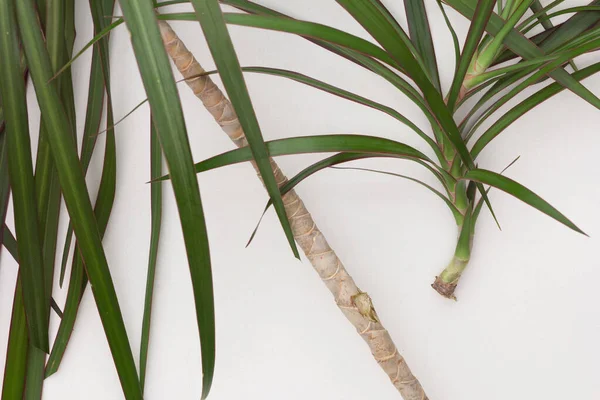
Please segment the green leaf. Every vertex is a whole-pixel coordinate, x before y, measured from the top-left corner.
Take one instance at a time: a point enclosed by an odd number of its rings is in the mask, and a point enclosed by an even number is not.
[[[428,74],[427,67],[418,50],[407,33],[405,32],[403,28],[393,15],[384,5],[380,0],[367,0],[374,11],[375,10],[385,20],[387,25],[392,28],[391,34],[394,35],[395,40],[400,42],[407,47],[417,62],[432,84],[434,84],[434,78]],[[365,26],[366,29],[369,29]]]
[[[382,46],[413,80],[421,90],[426,100],[437,119],[445,136],[450,142],[468,169],[475,169],[475,164],[463,140],[450,110],[446,105],[441,95],[432,84],[406,45],[401,41],[395,40],[395,29],[389,23],[383,14],[370,1],[354,0],[337,0]],[[495,219],[497,220],[483,186],[478,185],[479,190]]]
[[[16,3],[17,16],[22,40],[40,108],[48,129],[47,136],[58,174],[65,201],[78,241],[79,248],[84,259],[96,302],[125,396],[128,400],[142,398],[135,365],[115,291],[102,245],[97,224],[88,194],[82,169],[78,159],[70,126],[53,81],[48,83],[52,77],[52,68],[37,21],[35,7],[32,0],[21,0]]]
[[[345,90],[296,72],[282,69],[263,67],[243,67],[242,71],[247,72],[264,74],[282,77],[296,81],[323,91],[371,108],[378,110],[387,114],[396,119],[410,128],[422,138],[426,141],[439,158],[443,161],[443,155],[440,151],[436,143],[411,121],[401,114],[392,108],[373,101]],[[206,74],[214,73],[216,71],[211,71]]]
[[[490,105],[483,115],[479,117],[478,121],[470,130],[466,137],[467,141],[474,133],[478,127],[498,109],[525,89],[530,86],[536,83],[550,72],[561,65],[577,56],[593,50],[598,46],[600,46],[600,39],[597,39],[591,42],[574,49],[561,54],[557,54],[557,59],[543,66],[535,73],[514,87],[507,93]],[[472,150],[473,157],[476,157],[479,152],[480,148],[477,152]]]
[[[20,62],[18,36],[14,19],[14,7],[11,0],[0,0],[0,58],[6,61],[0,71],[0,87],[6,122],[6,144],[8,152],[9,173],[13,195],[14,212],[20,262],[20,271],[25,312],[27,316],[28,334],[32,344],[45,352],[49,352],[48,333],[48,320],[49,304],[47,300],[44,276],[44,267],[35,198],[35,187],[34,183],[25,88]]]
[[[45,368],[45,377],[49,377],[57,371],[65,351],[72,332],[81,298],[87,283],[87,279],[84,272],[83,263],[80,259],[79,254],[75,254],[71,269],[66,301],[63,314],[53,346]]]
[[[557,83],[553,83],[528,97],[522,101],[500,117],[493,125],[482,134],[473,147],[472,152],[475,157],[496,137],[515,121],[523,115],[546,100],[565,89],[563,86]],[[600,63],[596,63],[574,73],[573,77],[578,80],[582,80],[600,71]]]
[[[146,288],[143,317],[140,350],[140,380],[143,391],[145,384],[149,342],[153,293],[158,250],[161,226],[162,214],[162,184],[151,185],[151,222],[150,245]],[[162,175],[162,155],[158,135],[151,120],[151,127],[150,174],[153,179]]]
[[[96,134],[102,113],[104,96],[104,82],[110,82],[110,77],[108,59],[108,36],[97,44],[93,54],[90,81],[88,95],[88,103],[82,148],[82,166],[85,174],[87,170],[96,141]],[[69,284],[65,309],[66,319],[63,315],[45,371],[45,376],[48,377],[58,369],[73,327],[79,302],[87,281],[83,272],[83,266],[80,253],[77,246],[73,258],[71,278]],[[104,234],[114,199],[116,171],[116,154],[114,132],[111,128],[107,133],[103,168],[100,185],[94,210],[101,236]],[[95,31],[108,24],[108,20],[103,16],[112,12],[114,5],[114,0],[90,1]],[[113,124],[113,118],[110,89],[107,85],[107,124],[110,128]],[[63,265],[61,269],[61,282],[66,268],[70,238],[65,243],[65,248],[63,252]],[[67,234],[72,233],[72,228],[70,224]]]
[[[371,136],[342,134],[338,135],[325,135],[297,137],[276,140],[265,142],[271,156],[291,155],[307,153],[340,152],[357,152],[386,155],[394,157],[420,160],[433,164],[431,160],[423,153],[403,143],[383,138]],[[223,153],[196,164],[194,169],[198,173],[233,164],[253,160],[250,149],[245,147]],[[156,182],[171,179],[168,174],[153,181]]]
[[[520,57],[508,48],[504,48],[500,55],[495,59],[491,66],[494,66],[514,59]],[[560,25],[557,26],[539,33],[534,36],[527,38],[532,42],[539,47],[545,38],[547,38],[551,33],[557,29]]]
[[[302,36],[308,39],[316,39],[348,48],[360,53],[373,57],[397,68],[402,69],[384,50],[368,41],[361,38],[333,28],[320,24],[281,17],[271,16],[224,13],[223,16],[226,23],[236,25],[252,27],[295,34]],[[190,13],[166,13],[160,15],[159,18],[167,20],[190,21],[196,21],[195,15]]]
[[[425,114],[432,123],[436,123],[435,118],[427,106],[418,92],[406,81],[391,70],[374,59],[364,55],[359,51],[332,44],[329,42],[316,39],[307,34],[304,38],[371,71],[385,79],[410,98]],[[270,9],[245,0],[223,0],[221,3],[230,5],[244,11],[255,14],[270,16],[281,16],[291,20],[291,18],[283,14]],[[96,36],[71,60],[65,65],[61,71],[69,67],[72,62],[94,43],[107,34],[118,25],[124,21],[118,20]],[[195,15],[191,13],[175,13],[171,14],[160,14],[157,18],[167,20],[192,21],[196,21]],[[377,52],[379,56],[385,58],[384,62],[393,62],[386,54],[376,47],[370,50]],[[228,23],[230,17],[226,14],[225,18]],[[181,2],[173,2],[173,4],[178,4]],[[370,46],[369,41],[365,45]],[[167,3],[161,3],[162,6]]]
[[[506,177],[488,170],[480,169],[475,169],[467,172],[464,178],[470,180],[489,185],[497,188],[515,197],[575,231],[586,235],[576,225],[548,203],[536,194],[522,185]]]
[[[544,40],[541,45],[541,48],[546,51],[551,51],[576,38],[600,20],[600,12],[581,12],[574,15],[564,22],[546,38]],[[596,6],[600,5],[600,0],[595,0],[588,5],[592,6]]]
[[[323,25],[302,21],[292,20],[285,18],[235,14],[224,14],[226,22],[237,25],[256,27],[275,30],[307,36],[330,42],[369,55],[406,70],[411,78],[419,85],[432,109],[447,133],[448,131],[452,142],[457,148],[467,164],[474,166],[451,115],[445,105],[443,100],[406,46],[394,41],[390,42],[386,35],[391,31],[395,31],[391,26],[379,33],[377,29],[370,33],[381,40],[393,50],[394,59],[389,59],[388,55],[378,47],[362,39]],[[378,15],[378,10],[368,10],[371,12],[363,15],[363,7],[352,2],[352,11],[360,18],[365,18],[364,23],[371,27],[376,27],[380,24],[387,25],[387,21],[383,15]],[[171,14],[166,18],[173,19],[185,19],[190,17],[184,14]],[[375,13],[372,19],[370,13]]]
[[[533,66],[538,67],[550,61],[556,60],[559,56],[558,54],[554,54],[547,56],[541,57],[528,61],[524,61],[504,67],[489,70],[474,77],[469,80],[469,84],[475,86],[480,84],[490,79],[499,77],[503,75],[517,71],[520,71],[526,68]]]
[[[220,72],[220,76],[243,129],[249,147],[252,151],[256,164],[265,187],[274,203],[274,206],[291,248],[296,258],[300,258],[290,223],[287,216],[285,208],[270,162],[256,115],[254,111],[237,56],[223,17],[218,0],[191,0],[217,68]],[[208,395],[209,388],[203,392],[203,398]]]
[[[448,29],[451,35],[453,41],[453,45],[455,53],[455,71],[457,71],[460,60],[460,53],[461,53],[459,41],[456,32],[451,23],[444,7],[441,0],[436,0],[441,11]]]
[[[507,34],[503,43],[508,47],[523,58],[528,60],[545,55],[544,50],[552,49],[550,45],[541,49],[514,29]],[[600,99],[573,78],[565,71],[559,68],[550,73],[551,77],[594,106],[600,109]],[[469,19],[473,17],[476,4],[476,0],[446,0],[447,3]],[[493,12],[485,29],[493,36],[498,34],[504,25],[504,21]],[[549,38],[547,38],[545,43],[548,43]],[[562,30],[566,23],[561,26]]]
[[[352,161],[369,158],[378,157],[382,155],[359,153],[339,153],[319,161],[307,167],[291,178],[280,188],[281,194],[284,195],[295,188],[299,184],[307,178],[324,169]],[[449,206],[455,217],[462,217],[454,205],[449,201],[447,197],[432,187],[414,178],[398,175],[399,176],[416,182],[426,186],[445,201]],[[263,216],[272,204],[270,200],[266,206],[262,215],[249,240],[246,246],[250,244],[255,236],[262,220]],[[433,170],[434,175],[439,178],[436,174],[437,171]],[[424,167],[429,167],[423,162]],[[380,171],[372,171],[375,172],[382,172]]]
[[[26,318],[23,300],[22,286],[20,274],[17,279],[13,304],[5,367],[2,391],[2,399],[22,399],[24,394],[27,360],[28,339]]]
[[[37,207],[41,236],[47,303],[51,304],[59,220],[61,195],[58,177],[47,138],[47,127],[42,114],[35,172],[35,178]],[[66,21],[66,1],[52,1],[47,3],[46,9],[45,30],[46,45],[53,70],[57,70],[69,57],[66,38],[67,26],[73,26],[74,21]],[[27,364],[25,395],[26,400],[40,399],[42,395],[46,354],[30,344],[27,355],[28,359]],[[76,137],[74,129],[76,125],[75,112],[71,74],[67,73],[58,78],[57,85],[57,90],[65,109],[72,135]],[[75,15],[68,13],[72,18]]]
[[[192,156],[178,93],[167,55],[162,42],[153,7],[151,2],[130,0],[121,0],[120,4],[131,35],[131,39],[140,72],[148,98],[154,122],[171,177],[171,181],[179,213],[190,270],[196,309],[196,315],[200,336],[203,371],[203,398],[207,394],[210,388],[214,371],[215,353],[215,331],[213,290],[209,248],[204,216],[197,179],[195,175]]]
[[[384,50],[368,41],[337,29],[320,24],[286,18],[266,16],[224,13],[225,22],[235,25],[246,26],[285,32],[318,39],[352,49],[360,53],[371,56],[383,62],[396,67],[402,69]],[[183,17],[186,14],[178,14]],[[172,16],[178,15],[176,14],[169,14]]]
[[[0,226],[4,226],[6,219],[8,206],[10,195],[10,181],[8,167],[8,149],[6,143],[6,134],[3,127],[4,125],[3,111],[0,107],[0,222]],[[4,240],[3,230],[0,230],[0,246],[3,244]],[[2,247],[0,247],[1,252]]]
[[[104,80],[99,48],[95,48],[93,52],[88,92],[87,106],[81,150],[81,163],[85,174],[88,170],[91,158],[95,147],[104,105]],[[59,283],[62,288],[68,258],[70,245],[72,241],[72,226],[69,224],[66,235],[61,266]]]
[[[20,275],[18,275],[15,289],[6,357],[5,362],[4,377],[2,391],[2,399],[19,399],[23,398],[26,374],[28,341],[26,319],[23,302],[22,287]],[[3,225],[2,232],[2,241],[4,246],[18,263],[18,252],[16,240],[6,225]],[[5,160],[0,174],[6,175],[7,171],[6,164]],[[1,138],[5,138],[4,133]],[[6,145],[2,147],[6,150]]]
[[[503,47],[504,40],[509,33],[512,32],[515,27],[521,19],[524,14],[529,10],[529,4],[534,0],[523,0],[518,2],[514,2],[510,12],[508,16],[505,16],[506,20],[504,24],[492,39],[480,50],[477,61],[486,70],[493,62],[493,61],[500,52]]]
[[[487,91],[471,109],[465,119],[465,123],[475,115],[479,109],[499,93],[521,79],[534,72],[537,68],[531,67],[518,72],[511,73],[496,82],[492,88]],[[558,48],[561,48],[568,45],[571,42],[554,42],[552,49],[544,43],[546,42],[541,42],[541,46],[542,50],[553,52]],[[578,34],[577,38],[584,38],[594,34],[594,30],[586,30],[585,34],[581,33]],[[556,28],[553,32],[560,29],[564,29],[562,24],[560,27]],[[568,35],[562,37],[566,39]],[[568,77],[572,80],[572,76]],[[569,30],[565,33],[568,34]]]
[[[543,7],[539,0],[534,0],[530,5],[531,11],[535,14],[534,18],[537,18],[542,25],[545,30],[551,29],[555,26],[546,18],[546,12],[550,9],[559,4],[565,0],[557,0],[552,3],[547,7]]]
[[[4,223],[2,230],[3,246],[8,250],[10,254],[17,263],[19,262],[18,255],[18,251],[17,246],[16,239],[8,227]]]
[[[490,17],[494,10],[495,0],[483,0],[478,1],[465,42],[458,66],[455,72],[453,80],[449,94],[447,103],[449,108],[453,110],[459,97],[460,92],[467,72],[476,54],[477,49],[485,31],[485,28]]]
[[[55,73],[51,80],[53,80],[60,75],[67,69],[71,66],[74,61],[76,60],[90,48],[113,30],[124,22],[123,18],[119,18],[96,34],[83,48],[79,51],[61,68]]]
[[[389,82],[413,101],[424,113],[432,124],[436,124],[435,118],[425,103],[421,95],[406,81],[394,72],[376,60],[351,49],[332,44],[328,42],[313,38],[309,36],[303,37],[313,43],[335,54],[345,58],[354,63],[373,72]],[[291,17],[263,6],[261,6],[246,0],[224,0],[220,3],[230,5],[248,13],[261,15],[285,17],[291,19]]]
[[[428,20],[426,8],[423,0],[404,0],[405,9],[406,13],[410,37],[422,59],[426,67],[426,70],[436,88],[441,92],[441,86],[438,71],[436,56],[430,29],[430,25]]]
[[[494,100],[494,103],[490,104],[483,114],[479,116],[477,122],[470,128],[465,137],[468,141],[473,134],[474,134],[478,127],[482,125],[493,113],[528,87],[537,83],[551,71],[577,56],[593,50],[600,45],[600,39],[595,40],[569,51],[562,53],[556,54],[555,60],[544,65],[535,73],[514,87],[500,98]],[[476,157],[481,149],[475,151],[472,150],[473,157]],[[524,64],[522,63],[516,65]]]
[[[64,311],[52,349],[46,365],[45,376],[48,377],[57,371],[60,365],[74,326],[80,301],[87,283],[87,279],[84,273],[84,267],[80,252],[77,247],[72,262],[70,279]],[[103,169],[94,211],[98,225],[100,236],[104,236],[114,201],[116,185],[116,151],[115,134],[113,129],[107,130]],[[107,125],[111,126],[113,122],[112,107],[109,95],[107,118]]]
[[[443,200],[450,210],[457,221],[461,221],[463,217],[460,211],[456,207],[448,198],[448,197],[431,186],[418,179],[413,178],[405,175],[384,171],[377,170],[365,168],[351,167],[333,167],[331,168],[338,169],[356,170],[370,172],[387,175],[398,177],[412,181],[419,184],[424,187],[430,190],[434,194]]]
[[[541,24],[546,32],[554,29],[553,23],[549,20],[547,12],[551,10],[564,2],[566,0],[555,0],[546,6],[542,6],[539,0],[533,0],[529,7],[533,14],[528,17],[520,22],[516,27],[517,30],[524,34],[531,30],[532,27]]]
[[[324,135],[299,137],[282,139],[266,142],[270,155],[274,157],[284,155],[330,152],[358,152],[396,156],[401,158],[417,159],[433,163],[428,157],[416,149],[402,143],[378,137],[368,136],[339,134],[341,135]],[[215,156],[195,165],[196,172],[202,172],[227,165],[252,160],[252,155],[248,148],[240,148]]]

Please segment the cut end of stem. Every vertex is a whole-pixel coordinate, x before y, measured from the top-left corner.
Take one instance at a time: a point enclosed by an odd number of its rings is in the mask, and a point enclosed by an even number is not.
[[[436,277],[435,281],[431,286],[441,295],[449,299],[457,300],[454,292],[457,286],[457,282],[449,283],[443,281],[440,277]]]
[[[447,298],[454,300],[456,300],[454,293],[462,273],[468,264],[469,259],[464,254],[462,258],[459,253],[455,255],[450,263],[439,276],[437,276],[432,286],[438,293]]]

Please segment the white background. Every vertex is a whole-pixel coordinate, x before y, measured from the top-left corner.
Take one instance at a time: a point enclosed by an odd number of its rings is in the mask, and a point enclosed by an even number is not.
[[[598,111],[567,91],[544,103],[511,126],[481,154],[479,165],[498,172],[520,154],[521,158],[507,173],[555,205],[592,237],[580,236],[508,195],[493,191],[490,196],[504,230],[498,230],[488,212],[483,212],[477,228],[472,260],[457,291],[458,303],[443,299],[428,286],[454,253],[456,228],[451,214],[439,199],[418,185],[393,177],[354,171],[324,170],[297,188],[323,232],[361,288],[372,296],[380,317],[432,400],[473,400],[599,398],[600,320],[598,313],[600,211]],[[400,398],[359,337],[332,302],[332,298],[306,259],[294,260],[273,212],[268,213],[252,246],[243,248],[268,198],[249,165],[240,165],[202,174],[199,178],[210,237],[216,298],[217,360],[211,399],[396,399]],[[200,353],[189,274],[175,205],[169,185],[165,185],[164,218],[157,272],[146,399],[198,399],[201,391]],[[105,240],[105,247],[134,354],[139,350],[150,228],[149,148],[149,113],[146,105],[117,126],[118,192]],[[247,83],[266,139],[330,133],[359,133],[392,138],[428,151],[416,135],[387,115],[280,78],[247,74]],[[234,27],[230,28],[242,65],[262,65],[294,69],[396,108],[428,132],[427,120],[411,103],[380,78],[301,39],[283,34]],[[44,399],[119,399],[123,397],[91,292],[85,292],[74,332],[59,372],[45,382]],[[145,97],[125,26],[116,29],[111,40],[113,94],[116,117],[123,116]],[[195,160],[199,160],[232,149],[232,145],[190,91],[180,83],[182,101]],[[285,1],[261,1],[300,18],[325,23],[367,38],[367,34],[333,1],[305,0]],[[4,359],[16,269],[14,261],[3,251],[0,273],[0,359]],[[444,88],[451,82],[454,60],[450,37],[434,0],[427,1]],[[206,69],[214,67],[197,22],[172,24]],[[74,64],[79,135],[83,129],[90,52]],[[427,172],[405,161],[379,160],[356,163],[415,176],[433,183]],[[92,27],[87,2],[78,2],[77,51],[91,36]],[[279,160],[288,177],[322,156],[285,157]],[[102,159],[100,150],[95,156],[89,176],[94,197]],[[450,16],[462,40],[469,26],[465,19],[450,10]],[[401,0],[385,2],[406,27]],[[600,76],[586,80],[586,85],[600,95]],[[56,284],[55,297],[61,305],[67,292]],[[37,137],[38,117],[32,114],[32,130]],[[596,54],[580,62],[580,67],[599,58]],[[52,316],[52,338],[59,320]],[[36,106],[32,90],[29,105]]]

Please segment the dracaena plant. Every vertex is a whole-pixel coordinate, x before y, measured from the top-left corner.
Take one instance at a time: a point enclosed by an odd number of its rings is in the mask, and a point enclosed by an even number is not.
[[[447,18],[448,28],[453,37],[456,51],[456,65],[453,80],[447,92],[442,89],[425,6],[422,1],[404,1],[409,29],[404,29],[380,1],[338,1],[371,35],[381,46],[328,26],[299,20],[252,2],[234,0],[223,2],[249,14],[224,14],[227,23],[297,34],[326,49],[379,75],[409,98],[420,108],[431,123],[431,133],[427,134],[396,110],[340,88],[293,71],[264,67],[244,67],[245,72],[266,74],[290,79],[384,112],[410,128],[431,147],[432,157],[402,143],[381,138],[355,135],[328,135],[282,139],[266,143],[271,156],[318,152],[340,152],[308,167],[286,182],[282,180],[281,194],[295,196],[293,189],[298,183],[322,169],[369,157],[394,157],[412,160],[427,168],[441,182],[438,189],[413,178],[403,176],[427,187],[444,201],[454,216],[458,227],[458,240],[452,260],[431,285],[443,296],[453,298],[460,277],[469,262],[476,223],[483,207],[489,207],[495,217],[487,196],[490,186],[507,192],[579,233],[583,233],[577,226],[535,193],[503,175],[477,166],[476,158],[489,142],[529,110],[566,88],[597,107],[600,100],[579,82],[599,70],[600,64],[594,64],[579,71],[573,59],[598,48],[597,8],[594,4],[552,12],[558,1],[543,8],[539,2],[446,2],[472,21],[462,47]],[[243,138],[237,130],[228,131],[234,119],[207,77],[210,73],[201,68],[170,28],[164,28],[163,39],[176,65],[188,84],[234,141]],[[213,157],[195,165],[198,172],[253,159],[250,150],[244,148]],[[499,108],[533,85],[537,90],[504,114],[498,115]],[[426,398],[420,385],[400,392],[407,399]],[[191,14],[162,14],[164,20],[190,20]],[[554,16],[575,13],[569,20],[555,27],[551,22]],[[493,115],[499,120],[481,134],[477,129]],[[530,31],[541,24],[542,32],[531,36]],[[459,112],[467,116],[458,120]],[[541,81],[548,82],[546,86],[538,85]],[[398,388],[397,380],[390,376]],[[554,82],[546,81],[548,75]]]
[[[161,185],[152,184],[152,230],[138,377],[101,241],[115,194],[116,156],[111,102],[108,33],[126,21],[152,113],[150,177],[159,180],[163,155],[174,191],[180,215],[193,286],[202,350],[203,398],[209,393],[214,367],[214,316],[209,252],[196,173],[239,162],[252,161],[267,190],[295,256],[299,256],[294,239],[307,256],[344,314],[368,344],[374,356],[405,400],[423,400],[427,397],[380,321],[369,296],[356,285],[292,188],[304,179],[325,168],[368,157],[391,157],[411,160],[427,168],[439,181],[438,189],[421,182],[443,200],[456,219],[459,233],[455,254],[432,286],[443,295],[451,298],[470,257],[475,225],[483,206],[493,210],[487,196],[488,186],[502,189],[580,233],[579,228],[535,193],[498,173],[478,168],[476,157],[496,137],[527,111],[566,88],[598,108],[600,100],[579,82],[600,70],[600,62],[578,71],[574,59],[599,47],[597,3],[554,12],[560,0],[543,7],[538,1],[447,0],[445,5],[432,3],[426,6],[452,7],[472,22],[462,47],[447,18],[448,27],[456,46],[456,67],[449,90],[442,88],[424,1],[405,0],[408,25],[404,28],[379,0],[338,1],[373,37],[378,44],[321,24],[297,20],[269,8],[244,0],[221,1],[246,13],[222,14],[218,0],[191,0],[195,13],[156,15],[162,5],[185,2],[176,0],[154,5],[148,0],[120,0],[123,17],[110,22],[115,0],[89,0],[96,36],[82,51],[94,46],[81,155],[75,149],[73,84],[68,70],[74,35],[74,1],[0,0],[0,57],[7,61],[0,72],[0,97],[4,111],[0,147],[0,216],[4,222],[9,193],[13,194],[16,237],[4,225],[0,239],[21,264],[15,292],[2,398],[41,398],[43,378],[57,371],[68,343],[83,291],[89,279],[126,399],[142,399],[148,353],[152,293],[161,215]],[[431,156],[397,141],[370,136],[352,135],[313,136],[264,142],[244,82],[242,71],[288,78],[381,111],[393,117],[420,136],[431,147]],[[431,133],[422,130],[395,109],[296,72],[264,67],[240,67],[226,28],[226,23],[294,33],[380,76],[416,104],[431,124]],[[183,117],[167,53],[198,97],[239,148],[193,165]],[[67,206],[71,226],[66,237],[77,239],[63,313],[51,298],[61,193]],[[231,102],[226,99],[164,20],[199,21]],[[106,147],[102,177],[94,207],[84,180],[98,135],[104,97],[107,101]],[[338,152],[287,180],[270,156],[312,152]],[[35,171],[32,166],[25,89],[29,79],[34,86],[42,118]],[[479,128],[513,97],[542,80],[548,83],[505,113],[483,133]],[[48,341],[48,321],[51,307],[63,317],[54,343]],[[568,12],[575,15],[554,27],[551,18]],[[61,284],[65,275],[68,251],[64,251],[60,271]],[[460,120],[455,117],[459,111],[467,116]]]
[[[431,125],[430,133],[425,132],[396,110],[340,88],[292,71],[263,67],[243,68],[247,72],[268,74],[294,80],[391,115],[422,138],[431,148],[432,157],[399,142],[361,136],[290,138],[267,143],[271,156],[312,152],[340,151],[338,155],[309,167],[292,179],[293,183],[284,187],[284,192],[318,170],[360,158],[371,157],[397,157],[412,160],[426,167],[439,181],[440,189],[428,187],[444,201],[454,216],[458,227],[458,239],[454,256],[431,285],[442,295],[452,299],[461,275],[469,262],[476,223],[483,207],[487,207],[496,220],[485,186],[495,187],[514,196],[575,231],[583,233],[576,225],[546,201],[522,185],[496,172],[479,167],[476,160],[483,149],[522,115],[566,88],[595,107],[600,107],[600,99],[580,82],[598,71],[600,65],[596,63],[578,71],[574,58],[597,49],[600,43],[599,12],[596,3],[554,11],[560,0],[545,6],[534,0],[495,1],[449,0],[438,6],[453,8],[471,21],[468,33],[462,44],[445,14],[447,24],[455,46],[456,60],[453,79],[447,91],[442,90],[433,42],[424,2],[405,0],[407,27],[403,27],[381,1],[341,0],[337,2],[375,39],[376,44],[329,26],[296,19],[269,8],[245,0],[226,0],[225,3],[248,13],[225,13],[225,21],[230,24],[289,33],[298,35],[380,76],[406,96],[421,109]],[[247,150],[239,150],[196,164],[196,171],[201,171],[251,159]],[[536,91],[506,112],[498,113],[501,107],[531,86]],[[191,14],[164,14],[163,19],[190,20]],[[567,21],[554,26],[551,18],[565,14],[573,14]],[[498,120],[486,130],[480,129],[491,116]],[[459,112],[467,116],[458,119]]]
[[[0,205],[3,229],[0,239],[20,266],[16,284],[2,392],[2,399],[41,399],[44,379],[58,370],[70,338],[84,290],[90,283],[124,394],[126,399],[142,399],[145,381],[149,344],[151,306],[161,220],[161,184],[153,184],[151,192],[152,228],[138,373],[134,360],[102,244],[115,196],[116,166],[115,120],[113,115],[108,42],[110,30],[126,21],[152,113],[149,178],[160,178],[164,156],[178,207],[192,280],[202,352],[202,398],[209,394],[214,369],[215,339],[213,300],[209,253],[201,202],[183,117],[165,47],[182,70],[201,72],[188,58],[184,65],[178,55],[184,49],[168,26],[157,21],[155,5],[145,1],[120,1],[123,17],[109,23],[115,0],[91,0],[89,4],[96,38],[78,54],[94,45],[81,150],[78,156],[73,82],[68,68],[77,56],[71,58],[75,33],[74,1],[0,0],[0,54],[6,62],[1,74],[0,97],[3,107],[0,142]],[[294,238],[311,261],[343,312],[371,348],[373,354],[399,391],[406,397],[426,398],[424,392],[379,320],[369,296],[358,288],[317,227],[299,197],[288,190],[284,196],[279,189],[287,180],[270,157],[260,132],[237,59],[217,1],[193,1],[196,20],[200,22],[226,87],[232,96],[231,104],[207,77],[188,81],[235,143],[251,151],[253,163],[277,210],[294,254],[298,256]],[[99,133],[103,134],[106,142],[102,175],[94,206],[89,196],[85,178]],[[30,82],[34,86],[41,116],[35,171],[32,164],[28,112],[36,112],[26,106],[25,89]],[[67,231],[59,272],[55,267],[61,194],[66,203],[70,224]],[[64,283],[73,235],[76,241],[68,283],[67,299],[62,309],[52,298],[54,276],[58,273],[60,285]],[[13,192],[16,235],[4,224],[9,196]],[[49,341],[48,329],[51,307],[61,319],[54,342]],[[106,129],[99,128],[104,111],[106,115]]]
[[[292,79],[391,115],[422,138],[431,148],[432,157],[399,142],[374,137],[356,136],[290,138],[267,143],[271,156],[312,152],[340,151],[338,155],[309,167],[293,178],[283,191],[289,190],[305,178],[324,168],[365,157],[394,157],[412,160],[426,167],[439,181],[440,188],[427,187],[444,201],[454,216],[458,229],[458,238],[455,252],[449,263],[434,280],[433,288],[445,297],[452,298],[460,278],[469,262],[476,222],[485,206],[496,219],[485,185],[507,192],[579,233],[584,233],[576,225],[546,201],[522,185],[496,172],[477,166],[477,157],[490,142],[528,111],[564,89],[571,91],[595,107],[600,107],[600,100],[580,82],[598,71],[600,64],[596,63],[578,71],[574,61],[576,57],[596,50],[600,43],[599,10],[595,3],[553,12],[559,1],[545,6],[534,0],[495,1],[449,0],[440,9],[450,6],[472,22],[462,45],[447,17],[446,21],[455,46],[456,62],[453,80],[448,90],[442,90],[433,42],[424,2],[405,0],[407,27],[403,27],[379,0],[341,0],[337,2],[375,39],[376,44],[326,25],[298,20],[271,9],[244,0],[228,0],[222,2],[248,12],[225,14],[225,21],[230,24],[296,34],[380,76],[415,103],[431,123],[430,133],[425,132],[396,110],[340,88],[292,71],[263,67],[249,67],[244,70]],[[251,159],[247,150],[237,150],[196,164],[196,171],[201,171]],[[499,109],[529,87],[536,87],[535,92],[500,116]],[[554,27],[551,18],[568,13],[574,14],[565,22]],[[188,20],[192,16],[185,14],[169,14],[164,19]],[[492,116],[498,120],[486,130],[479,129]],[[542,33],[530,34],[538,26],[542,27]],[[459,111],[467,116],[456,118]]]
[[[116,24],[111,22],[115,0],[90,0],[89,4],[95,32],[103,36],[94,44],[83,135],[77,133],[73,82],[67,67],[72,56],[75,33],[75,2],[71,0],[0,0],[0,7],[0,102],[2,106],[0,126],[0,204],[3,245],[19,263],[1,399],[41,399],[44,378],[57,371],[69,339],[83,292],[89,281],[126,400],[142,399],[148,348],[153,283],[161,216],[161,186],[153,185],[151,198],[152,220],[147,288],[140,355],[140,370],[138,374],[102,243],[114,200],[116,175],[115,121],[113,117],[108,40],[107,35]],[[157,22],[152,1],[124,0],[119,3],[131,35],[131,40],[152,113],[149,178],[160,177],[163,158],[167,165],[179,213],[190,271],[202,352],[202,398],[209,394],[214,369],[215,349],[214,313],[210,257],[202,204],[179,98]],[[217,0],[199,0],[194,2],[210,47],[230,46],[221,55],[219,67],[230,72],[237,89],[235,103],[244,122],[248,140],[259,172],[278,212],[293,251],[298,254],[284,206],[239,68],[236,76],[236,59]],[[65,202],[70,222],[60,270],[61,286],[64,279],[72,234],[76,242],[64,312],[52,299],[59,216],[61,197]],[[102,175],[94,205],[84,179],[100,132],[106,142]],[[41,114],[35,170],[32,161],[28,113]],[[51,343],[48,332],[51,307],[60,316],[61,324],[55,340]],[[15,235],[5,224],[10,192],[13,196]],[[27,108],[26,87],[33,84],[39,110]],[[106,113],[106,129],[99,128],[104,109]],[[77,139],[82,136],[81,153],[77,152]]]

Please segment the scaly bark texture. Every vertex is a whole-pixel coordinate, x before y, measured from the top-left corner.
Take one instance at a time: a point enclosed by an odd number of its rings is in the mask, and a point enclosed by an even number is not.
[[[375,359],[386,373],[405,400],[427,400],[423,389],[394,344],[388,332],[379,321],[369,296],[360,290],[318,228],[302,201],[294,191],[289,191],[283,198],[289,220],[296,240],[327,287],[333,295],[337,305],[369,346]],[[166,21],[159,21],[160,30],[165,47],[180,72],[189,86],[233,142],[239,147],[247,146],[247,142],[242,128],[230,102],[208,76],[200,76],[204,71]],[[274,161],[270,161],[277,181],[280,186],[288,180]]]

